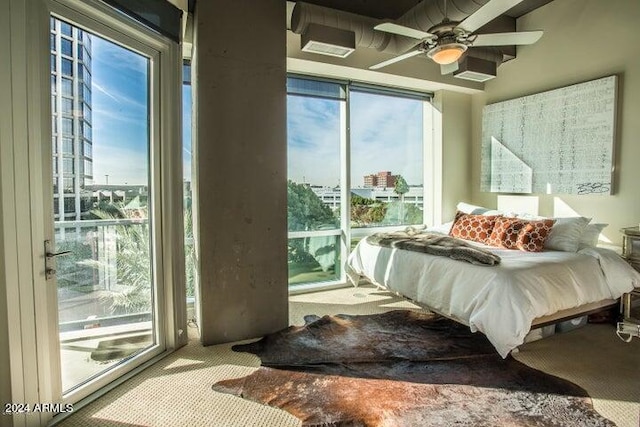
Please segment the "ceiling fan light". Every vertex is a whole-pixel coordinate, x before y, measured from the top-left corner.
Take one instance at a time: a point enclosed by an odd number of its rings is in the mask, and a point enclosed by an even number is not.
[[[450,43],[448,44],[440,45],[435,47],[431,49],[427,52],[427,56],[431,58],[435,62],[441,65],[447,65],[455,62],[459,60],[463,53],[467,50],[467,46],[463,44],[459,43]]]

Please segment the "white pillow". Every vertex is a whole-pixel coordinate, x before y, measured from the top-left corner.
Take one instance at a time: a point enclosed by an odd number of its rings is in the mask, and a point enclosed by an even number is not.
[[[462,212],[466,214],[470,214],[490,216],[500,215],[511,216],[516,216],[513,213],[505,214],[501,211],[493,209],[489,209],[485,207],[474,205],[463,202],[459,202],[456,207],[458,211]]]
[[[579,248],[580,249],[587,247],[596,247],[598,243],[600,234],[603,230],[609,224],[601,223],[595,223],[593,224],[588,224],[585,229],[581,237]]]
[[[542,216],[534,215],[527,213],[518,213],[517,212],[516,217],[521,219],[531,221],[549,219],[549,218]]]
[[[464,202],[459,202],[456,207],[458,211],[462,212],[466,214],[483,214],[490,210],[487,208],[483,207],[466,203]]]
[[[454,221],[450,221],[443,224],[437,225],[430,227],[427,228],[427,231],[431,232],[435,232],[439,233],[446,234],[448,235],[450,231]]]
[[[578,217],[570,217],[566,218],[554,218],[556,222],[554,224],[549,235],[544,243],[544,249],[572,252],[576,252],[579,248],[582,236],[591,219],[592,218]]]

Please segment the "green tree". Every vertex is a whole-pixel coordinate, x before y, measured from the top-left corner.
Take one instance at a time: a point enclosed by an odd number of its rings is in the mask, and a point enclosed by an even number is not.
[[[91,213],[96,217],[103,220],[128,219],[137,219],[137,223],[128,223],[115,225],[116,246],[117,246],[115,266],[100,260],[87,260],[79,262],[78,264],[109,271],[117,278],[118,288],[105,293],[102,297],[110,303],[111,311],[116,314],[129,314],[145,312],[151,310],[151,293],[150,242],[149,223],[140,217],[140,210],[133,212],[125,210],[121,204],[117,209],[117,213],[95,210]],[[142,208],[145,212],[141,216],[146,217],[146,208]]]
[[[382,222],[386,214],[387,208],[385,203],[381,203],[375,200],[363,197],[352,192],[351,197],[351,221],[353,226],[358,227],[374,225]]]
[[[288,184],[288,231],[300,231],[317,230],[325,228],[335,228],[339,226],[339,221],[336,215],[313,191],[308,185],[295,183],[289,179]],[[310,237],[303,238],[289,239],[288,244],[288,261],[290,278],[299,272],[317,270],[321,266],[314,257],[335,250],[333,245],[316,249],[314,254],[310,253]]]
[[[323,203],[321,199],[317,196],[309,186],[304,184],[299,184],[289,180],[288,183],[288,231],[297,231],[316,230],[322,227],[337,227],[339,223],[338,219],[330,207]]]
[[[191,204],[189,198],[184,209],[184,226],[185,234],[184,238],[185,264],[185,275],[186,293],[187,297],[191,297],[195,296],[195,280],[196,260],[196,256],[193,233],[193,220]]]
[[[403,224],[404,214],[404,195],[409,191],[409,187],[405,179],[399,174],[396,178],[394,188],[394,192],[400,196],[400,209],[399,224]]]

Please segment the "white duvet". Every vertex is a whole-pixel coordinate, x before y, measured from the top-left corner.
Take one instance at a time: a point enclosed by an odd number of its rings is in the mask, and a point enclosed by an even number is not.
[[[480,266],[433,255],[372,245],[362,239],[349,257],[347,271],[352,281],[357,284],[357,278],[363,276],[375,284],[383,286],[447,316],[468,325],[473,332],[480,331],[486,335],[502,357],[523,343],[534,319],[563,310],[606,299],[614,299],[640,285],[640,275],[612,250],[601,248],[586,248],[577,253],[553,251],[534,253],[496,248],[478,244],[478,246],[492,251],[502,258],[500,266]]]

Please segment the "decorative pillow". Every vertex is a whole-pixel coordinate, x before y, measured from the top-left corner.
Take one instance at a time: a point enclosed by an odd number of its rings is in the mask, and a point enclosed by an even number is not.
[[[569,217],[567,218],[557,218],[552,230],[545,242],[545,249],[571,252],[575,252],[578,250],[583,233],[591,218],[579,217]]]
[[[481,243],[486,243],[492,232],[496,220],[500,216],[491,216],[468,214],[458,211],[455,218],[453,225],[448,235],[466,240],[475,241]]]
[[[588,224],[585,229],[582,235],[580,240],[579,249],[590,247],[596,247],[598,243],[600,234],[603,230],[609,224],[599,223],[595,223],[593,224]]]
[[[520,231],[528,222],[516,218],[498,217],[491,234],[487,242],[488,245],[509,249],[517,249],[517,239]]]
[[[518,249],[529,252],[541,252],[545,246],[545,241],[554,227],[555,219],[545,219],[547,220],[532,221],[528,221],[520,231],[517,238],[516,245]]]

